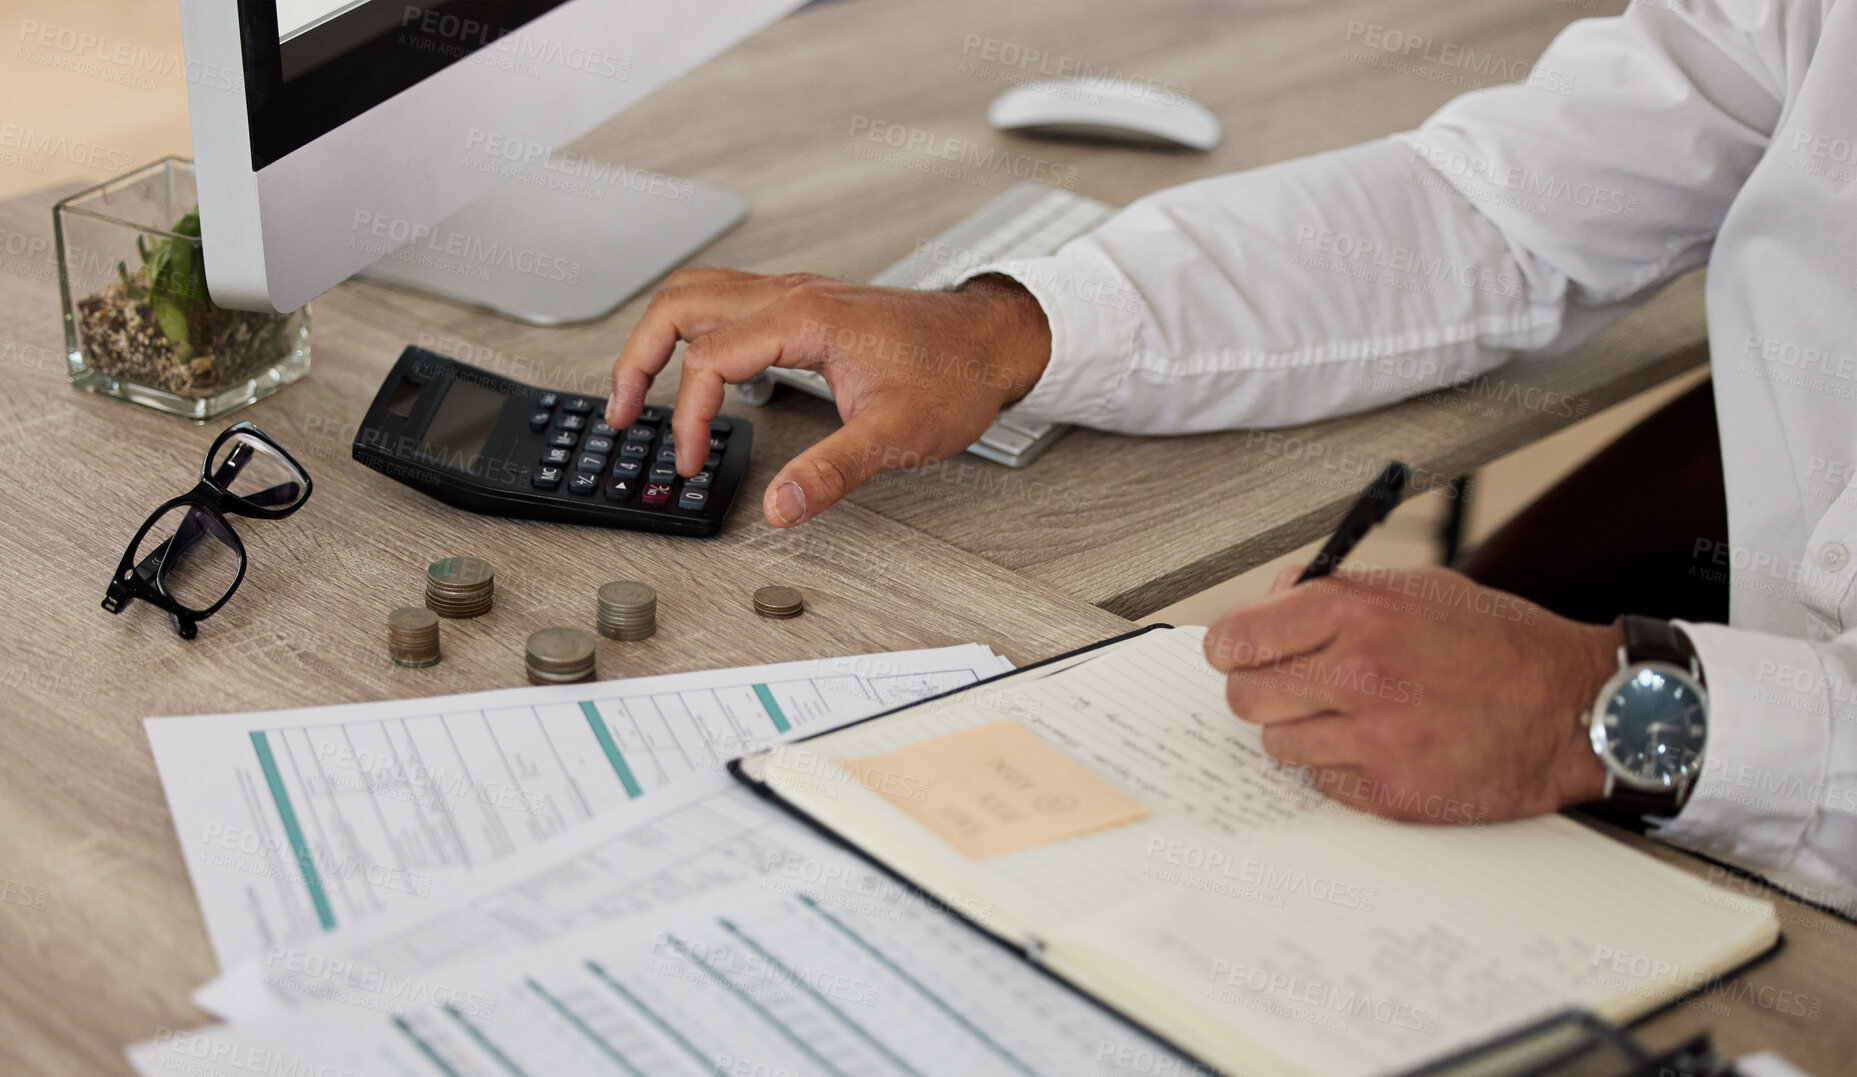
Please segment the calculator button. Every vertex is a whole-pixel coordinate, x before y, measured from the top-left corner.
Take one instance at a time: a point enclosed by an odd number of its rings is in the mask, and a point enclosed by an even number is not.
[[[557,430],[549,437],[548,444],[552,447],[573,449],[577,442],[577,435],[571,431]]]
[[[670,483],[675,481],[676,473],[673,467],[661,465],[652,468],[647,475],[650,482],[657,483]]]
[[[561,468],[550,466],[543,466],[536,469],[532,479],[532,486],[541,489],[556,489],[560,484],[562,473]]]
[[[544,409],[553,409],[559,402],[559,398],[557,394],[552,392],[548,392],[540,395],[537,399],[537,406]]]
[[[617,429],[608,424],[602,419],[596,419],[590,429],[593,436],[611,438],[616,437],[618,433]]]
[[[565,467],[571,458],[571,452],[565,448],[551,448],[542,455],[542,463],[550,466]]]
[[[704,469],[713,471],[720,467],[721,459],[721,454],[712,451],[706,458],[704,465]]]
[[[686,485],[681,494],[678,501],[678,508],[688,510],[701,510],[706,506],[709,495],[707,490],[691,488]]]
[[[619,451],[621,457],[627,459],[641,460],[650,454],[649,443],[640,441],[627,441],[621,446]]]
[[[664,447],[674,447],[675,443],[675,435],[674,430],[666,429],[663,434],[660,444]]]
[[[614,478],[608,481],[603,491],[605,498],[615,501],[625,501],[630,499],[638,486],[637,480],[630,478]]]
[[[671,490],[671,484],[660,482],[651,482],[644,485],[642,497],[643,502],[650,505],[663,505],[668,502]]]
[[[712,452],[719,453],[725,450],[728,442],[724,436],[712,436],[709,441],[709,447]]]
[[[685,480],[685,488],[708,489],[713,485],[713,472],[705,470]]]
[[[594,436],[588,438],[584,446],[584,450],[591,453],[610,454],[613,449],[613,441],[610,437]]]
[[[626,435],[627,440],[649,441],[656,436],[656,429],[650,425],[635,424],[627,428]]]
[[[572,479],[569,488],[570,492],[581,495],[590,495],[595,492],[599,485],[599,480],[596,475],[588,474],[577,474]]]
[[[568,414],[562,416],[557,423],[558,429],[578,432],[584,429],[587,423],[583,416]]]
[[[539,431],[546,428],[550,422],[552,417],[550,413],[546,411],[538,411],[532,415],[529,423],[531,430]]]
[[[664,464],[675,465],[676,459],[676,451],[672,448],[661,448],[657,453],[655,459],[658,464]]]
[[[584,474],[597,475],[605,469],[607,458],[603,455],[590,453],[581,455],[576,465],[576,470]]]
[[[655,406],[648,406],[643,408],[638,418],[639,422],[655,424],[663,422],[670,416],[667,409]]]
[[[621,459],[613,464],[612,473],[614,478],[635,481],[643,477],[644,467],[638,460]]]
[[[591,413],[593,409],[592,402],[584,398],[573,397],[567,400],[563,406],[563,410],[569,413],[580,415],[586,415]]]
[[[719,434],[726,437],[732,429],[732,423],[728,419],[720,417],[712,420],[709,424],[712,434]]]

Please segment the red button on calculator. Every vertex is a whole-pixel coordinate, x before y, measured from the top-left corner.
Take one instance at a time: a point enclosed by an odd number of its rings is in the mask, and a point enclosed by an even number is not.
[[[667,503],[669,498],[672,487],[667,483],[647,483],[644,487],[642,497],[644,503],[652,505],[661,505]]]

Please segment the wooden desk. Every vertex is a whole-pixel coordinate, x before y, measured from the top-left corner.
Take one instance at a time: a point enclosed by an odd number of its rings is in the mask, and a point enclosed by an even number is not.
[[[55,275],[31,272],[0,275],[0,341],[6,511],[0,551],[9,581],[0,682],[7,750],[0,757],[0,948],[0,1073],[55,1075],[124,1072],[120,1048],[156,1032],[200,1023],[188,995],[215,972],[139,719],[143,717],[428,695],[523,685],[522,646],[530,631],[553,624],[592,625],[595,589],[609,579],[650,580],[661,594],[657,635],[641,643],[600,642],[600,676],[621,677],[982,640],[1021,664],[1127,630],[1129,623],[856,505],[791,533],[768,529],[749,505],[718,540],[695,541],[555,525],[514,525],[445,508],[347,459],[361,413],[403,344],[432,323],[490,335],[490,318],[446,310],[442,322],[409,314],[400,298],[364,287],[342,288],[316,304],[313,377],[243,412],[297,454],[316,482],[311,502],[283,522],[238,521],[251,566],[240,593],[189,642],[178,639],[160,611],[140,603],[113,618],[97,607],[123,545],[150,509],[196,482],[202,454],[223,422],[204,427],[72,390],[65,384]],[[496,607],[481,619],[443,624],[444,662],[425,671],[395,668],[383,651],[386,611],[420,601],[425,563],[464,552],[489,558],[498,568]],[[51,193],[0,204],[0,232],[49,237]],[[754,587],[786,582],[805,592],[808,612],[794,620],[763,620],[749,606]],[[608,363],[587,332],[564,334],[559,354],[580,356],[560,387]],[[760,453],[748,480],[752,492],[770,481],[781,459]]]
[[[438,506],[347,460],[347,443],[378,381],[406,342],[434,344],[528,381],[596,390],[638,303],[599,326],[540,331],[359,285],[340,288],[315,306],[315,371],[308,381],[243,413],[299,452],[318,480],[314,503],[288,521],[240,525],[254,566],[237,599],[188,644],[145,606],[113,619],[97,609],[104,579],[141,515],[191,482],[212,431],[66,388],[52,262],[8,257],[0,273],[0,469],[8,479],[0,551],[10,578],[0,679],[7,741],[0,768],[0,910],[0,1071],[49,1077],[124,1072],[123,1044],[200,1020],[187,995],[214,971],[140,724],[142,716],[402,697],[521,684],[520,641],[535,626],[588,619],[594,585],[624,575],[654,581],[662,596],[659,635],[643,645],[601,644],[604,677],[978,640],[1022,662],[1119,631],[1137,614],[1316,534],[1357,482],[1314,485],[1242,434],[1148,443],[1080,432],[1025,479],[1090,495],[1074,514],[1031,495],[972,505],[969,489],[903,476],[880,482],[801,531],[775,535],[755,519],[752,496],[790,452],[830,427],[826,404],[792,395],[751,416],[760,449],[745,504],[721,539],[702,543],[482,520]],[[1227,143],[1216,155],[1193,157],[1039,143],[1035,152],[1078,167],[1080,191],[1119,202],[1165,184],[1365,139],[1417,121],[1451,92],[1427,80],[1361,75],[1339,59],[1351,17],[1529,56],[1581,6],[1530,0],[1497,4],[1184,2],[1163,8],[1095,1],[1003,5],[959,2],[825,4],[784,22],[590,136],[581,147],[628,163],[737,187],[753,198],[757,215],[708,253],[706,261],[763,270],[804,267],[862,279],[1006,185],[957,183],[845,156],[854,115],[915,124],[944,136],[995,140],[976,120],[1001,81],[960,71],[968,35],[989,36],[1183,83],[1227,119]],[[1818,913],[1788,906],[1788,950],[1731,983],[1753,986],[1651,1022],[1658,1037],[1706,1022],[1736,1051],[1771,1045],[1826,1075],[1853,1057],[1852,1028],[1834,1016],[1848,998],[1857,934]],[[1559,416],[1465,409],[1448,398],[1326,425],[1307,435],[1374,454],[1398,450],[1419,467],[1454,473],[1559,425]],[[1598,407],[1700,360],[1693,282],[1649,314],[1532,377]],[[385,610],[418,599],[421,565],[455,552],[485,555],[499,566],[498,608],[478,623],[446,626],[446,662],[417,673],[391,668],[381,650]],[[797,621],[762,622],[747,612],[747,593],[773,579],[805,589],[810,611]],[[0,204],[4,234],[49,237],[51,193]],[[1760,1000],[1786,985],[1824,1000],[1820,1019],[1795,1018]],[[1185,472],[1202,498],[1163,508],[1146,492]]]

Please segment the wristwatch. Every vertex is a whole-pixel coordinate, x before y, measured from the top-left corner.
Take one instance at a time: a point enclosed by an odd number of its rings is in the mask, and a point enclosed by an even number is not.
[[[1619,670],[1604,684],[1591,711],[1584,717],[1592,747],[1607,771],[1602,814],[1667,820],[1680,812],[1700,771],[1707,737],[1708,701],[1704,678],[1695,649],[1683,632],[1670,622],[1629,614],[1620,619]]]

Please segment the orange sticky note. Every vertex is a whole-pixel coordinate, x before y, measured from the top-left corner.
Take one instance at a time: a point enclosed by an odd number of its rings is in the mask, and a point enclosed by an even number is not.
[[[1007,718],[878,755],[839,760],[840,767],[970,859],[984,859],[1068,839],[1141,820],[1149,814],[1146,808],[1042,740],[1016,721]]]

